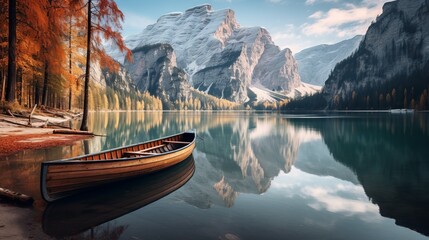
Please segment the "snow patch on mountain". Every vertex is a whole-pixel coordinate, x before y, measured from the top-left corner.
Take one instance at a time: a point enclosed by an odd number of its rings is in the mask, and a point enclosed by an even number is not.
[[[299,87],[297,87],[292,91],[290,93],[286,94],[286,96],[292,99],[298,98],[306,96],[309,96],[321,91],[322,89],[322,87],[302,82]]]
[[[281,101],[285,99],[292,99],[299,98],[305,96],[309,96],[321,91],[322,87],[305,83],[301,83],[298,87],[295,88],[287,94],[283,94],[276,91],[273,91],[266,88],[260,85],[253,85],[249,87],[250,91],[251,91],[256,95],[255,100],[255,102],[269,102],[271,103]]]
[[[320,45],[305,49],[294,55],[298,64],[299,72],[302,81],[308,83],[319,86],[323,86],[329,75],[334,68],[336,64],[343,60],[352,54],[358,48],[361,41],[362,41],[363,35],[358,35],[354,37],[354,38],[342,41],[338,43],[330,45],[326,44]]]
[[[255,95],[256,93],[256,102],[263,102],[267,101],[273,103],[271,102],[275,102],[279,99],[277,99],[271,94],[272,92],[267,89],[259,87],[258,87],[253,86],[248,88],[251,90]]]

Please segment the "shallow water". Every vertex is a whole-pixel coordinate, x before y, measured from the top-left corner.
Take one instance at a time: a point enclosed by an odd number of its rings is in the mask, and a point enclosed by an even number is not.
[[[115,239],[360,239],[428,239],[429,233],[429,116],[422,114],[406,115],[382,114],[304,115],[266,114],[238,112],[203,113],[185,112],[138,112],[106,113],[93,113],[90,117],[90,127],[95,133],[107,135],[76,143],[70,146],[23,152],[0,159],[0,185],[34,196],[36,200],[31,220],[36,229],[47,237],[59,238],[72,236],[76,238]],[[192,157],[179,166],[153,175],[100,188],[88,194],[80,195],[48,205],[40,198],[39,175],[41,161],[59,159],[135,143],[195,128],[198,134],[197,147]]]

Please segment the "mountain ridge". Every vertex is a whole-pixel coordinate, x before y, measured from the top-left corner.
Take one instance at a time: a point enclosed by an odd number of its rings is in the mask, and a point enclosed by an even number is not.
[[[301,82],[296,62],[290,50],[286,48],[282,50],[274,44],[268,31],[261,27],[240,27],[235,17],[235,12],[230,9],[226,9],[214,11],[211,5],[205,4],[187,10],[183,13],[172,13],[163,15],[153,24],[146,27],[141,33],[126,39],[126,44],[132,49],[148,45],[161,44],[169,44],[173,48],[176,55],[177,67],[183,70],[188,76],[189,83],[196,89],[219,98],[239,103],[244,103],[249,100],[248,88],[255,84],[260,84],[268,89],[272,89],[285,94],[300,86]],[[123,57],[111,49],[107,49],[109,53],[121,62]]]

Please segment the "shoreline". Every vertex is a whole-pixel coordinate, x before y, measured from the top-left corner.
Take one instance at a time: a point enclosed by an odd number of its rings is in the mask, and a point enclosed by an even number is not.
[[[7,156],[25,150],[38,149],[42,149],[51,147],[68,145],[72,144],[76,141],[87,139],[93,136],[86,135],[64,134],[54,134],[55,127],[43,127],[46,123],[47,119],[51,123],[57,124],[60,123],[64,123],[71,120],[71,118],[63,118],[52,116],[35,115],[32,119],[32,126],[25,126],[28,121],[28,118],[19,118],[6,115],[0,113],[0,157]]]

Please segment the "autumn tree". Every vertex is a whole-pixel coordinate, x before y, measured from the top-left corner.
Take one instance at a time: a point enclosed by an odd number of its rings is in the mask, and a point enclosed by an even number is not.
[[[6,80],[7,65],[8,57],[7,59],[8,37],[7,39],[8,29],[7,19],[8,13],[8,1],[6,0],[0,0],[0,34],[0,78],[1,84],[0,88],[1,94],[1,98],[0,96],[1,101],[5,100],[5,90],[6,84],[7,78]]]
[[[131,60],[131,51],[126,47],[119,30],[122,28],[121,23],[125,17],[113,0],[88,0],[87,5],[87,49],[84,88],[84,105],[82,122],[80,130],[88,131],[88,110],[89,87],[91,63],[92,59],[100,61],[100,65],[107,67],[112,70],[116,70],[120,67],[117,63],[106,54],[102,46],[102,40],[111,41],[116,44],[121,52],[126,52],[127,59]],[[90,55],[94,52],[94,56]]]
[[[8,19],[11,19],[8,24],[7,31],[3,31],[7,22],[2,20],[1,33],[2,47],[6,38],[4,32],[13,36],[8,38],[7,55],[8,66],[7,91],[2,91],[2,95],[6,92],[8,102],[18,100],[20,104],[26,93],[27,97],[26,103],[31,104],[31,95],[34,95],[33,101],[38,103],[39,90],[39,77],[45,74],[47,82],[48,76],[48,71],[56,74],[53,80],[57,81],[61,81],[62,77],[64,51],[63,46],[62,26],[64,25],[64,18],[63,13],[66,8],[64,4],[71,0],[59,1],[61,0],[22,0],[8,1],[2,0],[1,10],[2,14],[0,18],[4,18],[4,8],[8,7]],[[4,52],[2,48],[0,64],[4,67]],[[47,96],[46,91],[44,91],[44,102],[46,102]],[[31,89],[33,85],[36,89]],[[46,63],[50,62],[49,67]]]
[[[70,0],[68,8],[68,27],[66,35],[68,48],[67,50],[68,66],[67,84],[68,90],[68,109],[72,111],[73,101],[73,95],[78,95],[77,93],[73,94],[75,92],[79,89],[79,84],[78,79],[82,76],[84,72],[81,66],[83,66],[86,60],[85,56],[84,51],[86,44],[86,39],[83,33],[85,29],[86,17],[85,18],[86,11],[81,6],[83,5],[82,0]]]
[[[7,101],[11,102],[15,102],[15,97],[16,75],[16,27],[17,23],[16,14],[16,0],[9,0],[8,13],[8,51],[8,77],[6,93],[6,97]]]
[[[61,75],[64,70],[64,59],[65,61],[64,42],[62,38],[64,33],[66,21],[61,17],[65,15],[66,5],[61,5],[67,1],[52,0],[48,0],[45,4],[46,17],[47,21],[47,26],[43,29],[42,42],[42,52],[41,56],[44,62],[44,76],[43,80],[42,101],[42,105],[47,105],[47,96],[49,75],[52,74]]]
[[[2,18],[6,16],[4,9],[8,8],[7,15],[8,23],[6,28],[6,21],[2,21],[1,33],[2,45],[3,46],[7,35],[7,48],[7,54],[2,53],[2,60],[0,63],[4,66],[4,62],[7,61],[7,87],[6,91],[2,91],[2,95],[6,94],[6,100],[13,103],[16,99],[17,75],[19,71],[19,78],[21,87],[20,91],[22,91],[23,83],[23,77],[26,75],[33,74],[38,66],[38,61],[37,57],[41,38],[39,33],[43,32],[42,26],[47,26],[45,20],[43,7],[44,0],[37,1],[25,0],[16,0],[7,2],[3,0],[1,6]],[[3,57],[7,55],[7,60]],[[7,32],[7,34],[2,34]]]

